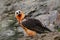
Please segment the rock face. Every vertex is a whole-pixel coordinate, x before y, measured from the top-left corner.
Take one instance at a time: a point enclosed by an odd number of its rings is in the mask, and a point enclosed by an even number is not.
[[[21,26],[20,29],[19,28],[17,28],[17,30],[21,30],[17,32],[15,27],[18,27],[19,25],[18,25],[17,20],[15,19],[15,12],[16,10],[22,10],[26,15],[29,15],[30,17],[36,18],[36,19],[40,20],[44,26],[46,26],[47,28],[50,29],[51,31],[57,31],[59,29],[60,30],[60,25],[59,25],[60,24],[60,21],[59,21],[60,17],[59,17],[59,13],[60,13],[59,9],[60,10],[60,0],[0,0],[0,40],[9,40],[10,39],[10,40],[17,40],[17,38],[18,36],[21,37],[25,35],[26,35],[25,32],[24,33],[22,31],[25,31],[23,29],[21,29]],[[45,37],[40,40],[45,40],[44,38],[47,38]],[[54,36],[53,34],[52,36]],[[55,38],[54,40],[56,40]],[[54,34],[54,33],[51,33]],[[57,27],[57,26],[59,26]],[[55,29],[55,28],[57,28]],[[20,32],[18,33],[18,32]],[[49,34],[49,33],[48,33]],[[59,35],[59,34],[58,34]],[[19,35],[20,35],[20,36]],[[48,38],[49,39],[49,38]],[[47,40],[47,39],[46,39]]]
[[[27,37],[29,38],[24,37],[20,38],[17,39],[20,40],[60,40],[60,33],[56,32],[52,32],[50,33],[40,34],[40,36],[37,36],[33,38]],[[59,35],[58,36],[58,34],[59,34]]]

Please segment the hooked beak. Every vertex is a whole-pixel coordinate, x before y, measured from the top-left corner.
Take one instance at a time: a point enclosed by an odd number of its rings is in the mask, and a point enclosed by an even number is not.
[[[22,14],[18,14],[19,18],[21,15]]]
[[[21,18],[21,14],[18,14],[19,18]],[[19,25],[21,23],[21,19],[19,19]]]

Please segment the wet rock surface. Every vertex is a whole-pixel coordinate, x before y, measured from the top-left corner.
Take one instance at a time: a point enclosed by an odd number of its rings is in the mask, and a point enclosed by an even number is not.
[[[0,0],[0,40],[60,40],[60,32],[54,32],[43,34],[40,35],[40,33],[38,37],[33,38],[27,37],[29,38],[25,37],[26,35],[24,31],[21,27],[19,27],[19,24],[18,24],[16,19],[15,16],[15,11],[17,10],[21,10],[26,14],[24,15],[29,15],[30,17],[35,18],[41,21],[44,26],[45,26],[52,31],[60,31],[60,23],[59,18],[60,20],[59,16],[60,12],[60,7],[59,3],[60,5],[60,0]],[[16,28],[18,29],[15,28],[18,27],[20,28]],[[17,32],[17,30],[18,30],[18,31]]]

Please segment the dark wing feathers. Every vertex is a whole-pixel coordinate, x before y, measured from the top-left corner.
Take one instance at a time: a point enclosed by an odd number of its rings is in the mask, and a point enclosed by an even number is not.
[[[23,27],[25,27],[29,29],[37,32],[38,33],[43,33],[45,31],[50,31],[51,32],[48,28],[44,27],[40,21],[36,19],[30,18],[29,18],[25,21],[21,23],[25,26]]]

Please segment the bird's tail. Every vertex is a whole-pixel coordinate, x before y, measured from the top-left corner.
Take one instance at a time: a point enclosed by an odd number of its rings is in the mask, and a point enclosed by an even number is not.
[[[46,27],[44,27],[44,30],[51,32],[53,32],[51,30]]]

